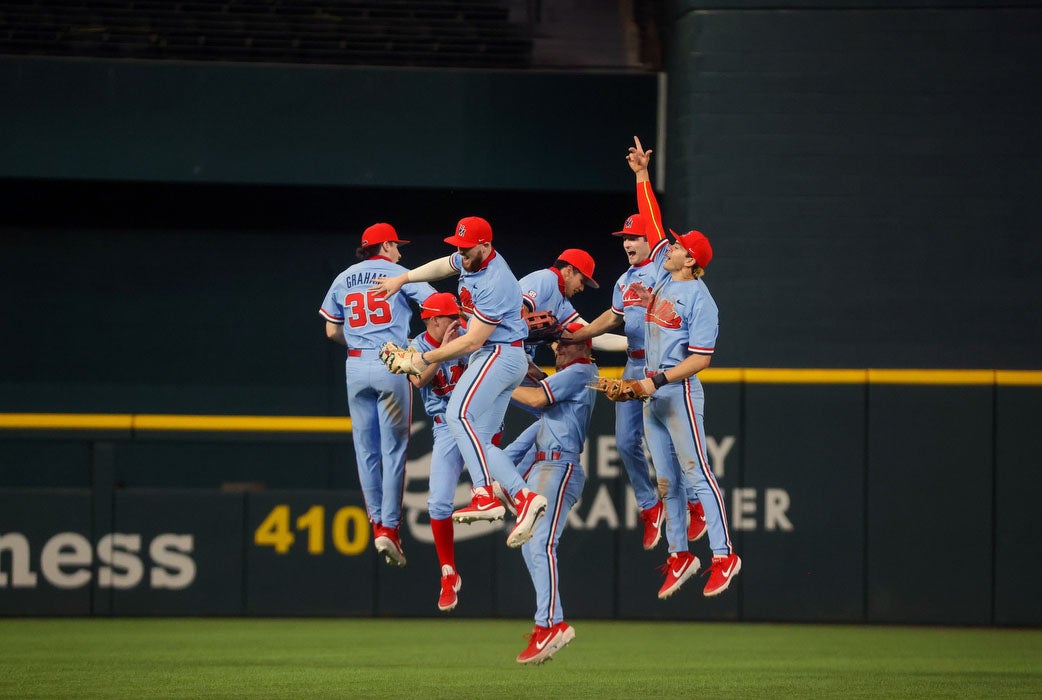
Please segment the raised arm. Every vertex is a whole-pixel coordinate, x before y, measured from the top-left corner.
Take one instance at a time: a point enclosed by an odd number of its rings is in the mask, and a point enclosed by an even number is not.
[[[638,137],[634,136],[635,146],[629,148],[629,153],[626,158],[631,169],[635,173],[638,210],[648,223],[647,236],[649,246],[653,251],[656,246],[665,236],[664,227],[662,223],[661,212],[650,181],[649,166],[652,150],[644,150]]]

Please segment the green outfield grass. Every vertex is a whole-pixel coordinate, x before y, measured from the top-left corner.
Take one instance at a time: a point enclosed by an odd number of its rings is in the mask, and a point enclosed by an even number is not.
[[[470,621],[449,618],[440,620],[361,619],[0,619],[0,696],[25,698],[86,697],[410,697],[418,700],[488,698],[696,698],[708,700],[749,697],[1042,697],[1042,630],[755,624],[575,621],[576,640],[540,667],[522,667],[513,660],[524,646],[531,623],[521,620]]]

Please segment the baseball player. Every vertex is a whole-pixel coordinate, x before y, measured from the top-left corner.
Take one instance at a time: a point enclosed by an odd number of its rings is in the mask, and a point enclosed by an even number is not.
[[[694,485],[705,510],[709,540],[713,557],[704,591],[704,596],[714,596],[724,592],[741,569],[742,561],[734,551],[730,537],[722,495],[706,456],[704,424],[704,391],[696,374],[709,366],[718,334],[718,308],[701,276],[712,257],[712,249],[707,238],[697,230],[683,235],[675,234],[676,242],[668,248],[662,267],[670,275],[653,289],[645,314],[646,379],[619,382],[625,385],[615,400],[647,399],[644,414],[646,436],[660,476],[666,479],[665,505],[667,512],[666,533],[670,554],[664,567],[665,579],[658,595],[662,600],[675,593],[700,566],[699,560],[690,553],[686,535],[680,521],[684,509],[685,479]]]
[[[326,321],[326,334],[329,339],[348,348],[345,369],[349,411],[352,421],[352,435],[360,481],[377,551],[383,554],[388,564],[401,567],[406,565],[399,532],[403,495],[406,455],[411,417],[412,388],[406,378],[388,375],[378,356],[381,346],[387,342],[404,342],[408,336],[412,314],[409,299],[418,304],[436,291],[427,283],[413,283],[402,287],[403,294],[393,299],[384,299],[373,293],[371,287],[377,277],[400,274],[406,269],[397,263],[402,256],[399,246],[406,244],[389,223],[377,223],[365,229],[356,256],[360,261],[340,273],[334,280],[319,311]]]
[[[585,250],[572,248],[564,250],[550,267],[532,272],[519,280],[526,317],[537,312],[548,312],[554,316],[562,328],[572,323],[588,324],[572,306],[571,298],[588,287],[596,289],[600,286],[593,278],[595,263],[591,255]],[[602,334],[596,338],[594,347],[600,350],[626,352],[626,338],[613,334]],[[534,361],[538,345],[526,343],[526,351]]]
[[[623,324],[627,341],[627,361],[622,375],[624,379],[644,378],[645,364],[644,318],[648,296],[655,285],[664,275],[661,262],[668,244],[662,227],[660,209],[651,186],[648,168],[652,151],[643,149],[638,138],[634,137],[635,147],[630,147],[627,161],[636,176],[637,197],[640,212],[627,218],[622,229],[612,234],[620,237],[630,266],[619,278],[613,290],[612,306],[585,328],[577,331],[572,338],[579,340],[599,337],[605,332]],[[618,451],[634,492],[643,523],[643,547],[647,550],[653,549],[660,541],[665,511],[659,490],[652,480],[644,449],[644,426],[641,403],[637,402],[621,402],[616,404],[616,442]],[[689,541],[699,540],[705,533],[705,514],[693,487],[689,485],[686,517]]]
[[[558,544],[570,510],[580,498],[586,478],[578,458],[586,439],[596,395],[587,388],[599,375],[591,357],[592,343],[559,341],[555,348],[557,372],[542,380],[534,387],[521,386],[513,391],[513,399],[541,412],[541,418],[505,449],[512,457],[531,455],[530,446],[535,448],[534,460],[525,470],[525,478],[531,487],[548,498],[547,515],[537,523],[532,539],[523,545],[522,551],[536,594],[535,624],[527,646],[516,659],[521,664],[540,664],[574,639],[575,630],[565,622],[559,593]],[[575,330],[582,327],[578,323],[567,326]]]
[[[467,366],[466,357],[432,363],[418,376],[409,375],[409,380],[418,388],[427,414],[433,419],[433,445],[429,483],[428,508],[435,547],[441,570],[441,588],[437,609],[448,612],[456,607],[462,580],[456,569],[454,557],[454,532],[451,517],[456,486],[464,466],[463,458],[448,428],[445,418],[445,413],[449,397]],[[440,291],[427,298],[421,305],[421,315],[427,330],[414,338],[410,346],[422,353],[436,348],[455,339],[460,331],[460,310],[454,294]]]
[[[392,277],[377,280],[371,290],[382,298],[392,295],[409,282],[432,281],[459,274],[458,294],[461,311],[467,322],[467,332],[433,350],[415,352],[401,348],[388,347],[384,359],[390,371],[419,375],[429,364],[469,356],[467,368],[460,377],[446,407],[445,419],[467,466],[473,485],[471,504],[452,513],[454,521],[465,523],[503,518],[506,508],[495,494],[491,483],[498,481],[517,511],[517,522],[506,538],[508,546],[518,547],[531,538],[534,527],[548,506],[545,497],[529,489],[506,454],[491,439],[500,429],[512,392],[527,374],[529,363],[522,344],[529,327],[523,318],[520,286],[505,260],[492,246],[492,229],[487,221],[479,217],[465,217],[458,222],[455,234],[443,240],[458,251]]]

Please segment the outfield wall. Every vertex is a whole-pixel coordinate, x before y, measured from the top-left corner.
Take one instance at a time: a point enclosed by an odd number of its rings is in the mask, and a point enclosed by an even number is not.
[[[1042,625],[1042,607],[1034,583],[1042,572],[1042,547],[1034,536],[1035,496],[1042,484],[1032,456],[1032,415],[1042,409],[1042,379],[1038,373],[712,370],[707,375],[707,441],[711,463],[725,492],[733,538],[745,564],[732,592],[713,600],[702,598],[697,581],[666,602],[655,598],[665,545],[650,553],[641,550],[635,506],[614,448],[613,407],[603,398],[597,406],[584,459],[589,482],[561,543],[562,598],[568,617],[1004,625]],[[294,417],[0,414],[0,462],[6,465],[0,497],[0,613],[7,615],[235,615],[434,616],[439,571],[425,512],[431,435],[417,414],[409,450],[403,543],[410,564],[403,570],[387,568],[373,550],[353,464],[348,419]],[[505,547],[503,524],[457,526],[457,561],[465,582],[456,616],[528,616],[534,599],[519,553]],[[173,467],[196,488],[168,486]],[[525,419],[511,410],[507,435],[516,434]],[[692,548],[705,561],[709,552],[704,539]],[[62,482],[69,488],[41,488],[37,481]],[[466,483],[457,488],[457,503],[468,501]]]

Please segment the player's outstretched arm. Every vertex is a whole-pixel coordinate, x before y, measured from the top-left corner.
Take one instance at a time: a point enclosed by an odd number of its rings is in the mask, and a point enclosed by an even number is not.
[[[489,338],[495,326],[474,318],[468,323],[466,333],[449,342],[443,342],[441,346],[426,352],[420,358],[424,363],[439,362],[458,358],[472,353],[481,347]]]
[[[622,324],[624,319],[609,308],[592,322],[573,333],[566,331],[562,334],[562,338],[566,340],[571,340],[576,342],[590,339],[608,332]],[[586,323],[581,318],[579,323]]]
[[[593,349],[608,352],[626,352],[629,346],[627,337],[623,334],[609,333],[604,333],[592,339]]]
[[[519,403],[532,408],[542,408],[550,404],[549,403],[546,392],[542,387],[533,387],[519,386],[513,390],[511,398]]]
[[[371,288],[382,297],[389,297],[395,294],[406,284],[410,282],[431,282],[449,277],[456,273],[451,263],[451,256],[446,256],[431,261],[413,269],[392,277],[378,277]]]

